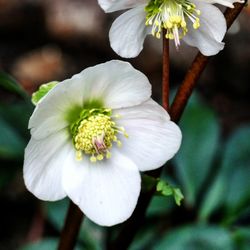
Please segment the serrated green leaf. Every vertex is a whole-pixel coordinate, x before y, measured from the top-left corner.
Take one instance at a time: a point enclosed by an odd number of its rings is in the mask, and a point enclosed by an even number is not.
[[[46,83],[41,85],[37,91],[32,94],[32,102],[35,106],[39,101],[39,100],[43,98],[47,93],[57,85],[58,81],[51,81],[53,82]]]
[[[173,195],[176,203],[179,207],[181,201],[184,197],[179,188],[175,188],[171,186],[171,185],[166,182],[162,180],[159,180],[156,186],[156,191],[163,195],[164,196],[169,196]]]
[[[184,197],[180,189],[178,188],[174,188],[173,191],[174,196],[176,204],[179,206],[181,205],[181,201],[185,198]]]

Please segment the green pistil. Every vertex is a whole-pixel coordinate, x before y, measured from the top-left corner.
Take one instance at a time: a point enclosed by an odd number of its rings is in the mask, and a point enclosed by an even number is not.
[[[170,39],[174,39],[177,48],[180,44],[180,39],[185,36],[188,31],[187,26],[187,19],[191,20],[194,29],[198,29],[200,25],[198,16],[200,15],[200,11],[196,9],[196,6],[188,0],[151,0],[145,8],[146,14],[147,12],[146,19],[146,25],[152,26],[151,34],[160,39],[162,30],[166,28],[166,38]]]
[[[118,127],[113,119],[112,114],[112,110],[103,108],[96,108],[92,109],[83,109],[79,116],[79,118],[71,125],[70,129],[73,139],[73,143],[76,150],[76,159],[81,161],[83,154],[89,155],[91,162],[95,162],[98,160],[102,160],[105,158],[109,159],[111,156],[110,150],[114,141],[119,146],[121,146],[121,142],[117,137],[118,133],[122,133],[126,138],[127,135],[123,127]]]

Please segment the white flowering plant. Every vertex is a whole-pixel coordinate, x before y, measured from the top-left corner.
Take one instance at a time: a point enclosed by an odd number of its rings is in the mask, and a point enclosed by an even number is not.
[[[108,0],[97,0],[106,13],[127,9],[131,9],[121,15],[115,20],[110,29],[109,36],[111,46],[116,53],[121,56],[126,58],[137,57],[143,48],[143,44],[146,36],[150,34],[159,39],[162,35],[164,29],[165,31],[164,35],[166,39],[174,40],[176,48],[179,48],[181,39],[190,46],[197,47],[202,54],[208,56],[214,55],[224,48],[223,39],[227,29],[225,19],[221,11],[214,5],[215,3],[233,8],[233,2],[245,2],[241,0],[138,0],[122,0],[118,1]]]
[[[109,233],[106,244],[107,248],[127,250],[142,226],[152,206],[154,198],[160,196],[173,196],[175,203],[180,207],[184,198],[180,188],[175,186],[178,178],[185,192],[185,205],[176,212],[183,213],[185,218],[189,218],[189,209],[196,213],[196,197],[199,193],[210,169],[211,161],[217,146],[218,136],[217,124],[206,108],[200,112],[201,103],[196,104],[194,111],[195,117],[189,115],[182,145],[182,132],[177,124],[180,119],[200,76],[208,61],[208,57],[216,54],[224,48],[223,38],[228,28],[243,8],[241,0],[98,0],[99,5],[107,12],[127,10],[113,22],[109,34],[111,47],[118,55],[129,58],[137,56],[142,51],[145,38],[149,34],[163,41],[162,100],[161,105],[152,99],[152,87],[146,75],[133,67],[130,63],[118,60],[113,60],[87,68],[68,79],[59,82],[55,81],[40,86],[39,90],[32,95],[32,102],[35,106],[28,125],[31,136],[24,153],[23,177],[26,188],[39,199],[46,201],[59,201],[67,197],[71,200],[58,248],[62,250],[74,249],[83,214],[87,217],[87,223],[94,222],[95,226],[113,226],[124,223],[113,230],[106,229]],[[170,87],[169,82],[170,71],[169,40],[173,40],[177,49],[181,46],[181,40],[191,46],[197,47],[200,51],[194,60],[172,102],[169,106]],[[217,196],[207,195],[210,206],[206,206],[206,201],[202,203],[200,217],[205,220],[217,204],[223,191],[222,188]],[[168,163],[170,170],[169,176],[162,167],[176,155],[172,162],[176,167],[177,179],[171,177],[172,164]],[[164,239],[152,249],[165,249],[173,243],[165,244]],[[214,4],[218,4],[229,7],[224,15]],[[142,249],[151,247],[155,243],[143,242]],[[173,205],[164,199],[164,215],[166,215],[167,205]],[[186,237],[176,243],[186,247]],[[151,232],[161,223],[156,222],[155,225],[149,224]],[[210,228],[202,230],[202,238]],[[239,2],[235,6],[236,11],[232,11],[235,2]],[[157,220],[159,217],[159,207],[157,207]],[[159,228],[166,227],[164,221]],[[175,247],[172,249],[183,249],[183,247]],[[213,190],[217,191],[217,182]],[[222,233],[217,227],[216,232]]]
[[[38,102],[29,122],[29,126],[31,133],[31,139],[25,150],[24,167],[24,178],[26,186],[32,193],[42,200],[53,201],[60,200],[67,196],[80,207],[84,214],[98,224],[108,226],[114,225],[122,222],[130,217],[136,205],[141,188],[140,171],[146,171],[158,168],[174,156],[180,147],[181,139],[181,132],[177,125],[171,121],[167,112],[158,104],[151,99],[151,86],[146,76],[132,67],[129,63],[114,60],[84,70],[71,78],[59,83],[51,89],[51,83],[48,92]]]

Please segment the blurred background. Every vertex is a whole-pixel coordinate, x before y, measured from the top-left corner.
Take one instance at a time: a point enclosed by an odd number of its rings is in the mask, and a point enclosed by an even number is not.
[[[172,198],[155,196],[150,205],[144,225],[135,237],[131,250],[149,249],[188,250],[250,249],[250,73],[250,9],[246,7],[225,38],[226,48],[212,59],[199,81],[198,87],[189,104],[180,123],[183,133],[183,146],[171,163],[171,167],[165,169],[162,177],[183,191],[185,199],[181,207],[177,207]],[[22,176],[23,153],[30,136],[27,128],[28,120],[34,108],[30,101],[30,95],[43,83],[55,80],[62,80],[70,77],[87,67],[113,59],[120,59],[109,46],[108,33],[111,23],[121,13],[104,14],[95,0],[0,0],[0,250],[48,250],[56,248],[68,204],[68,199],[57,202],[41,202],[26,190]],[[147,38],[142,52],[137,58],[129,60],[134,66],[146,74],[153,86],[153,98],[160,103],[161,95],[161,41],[153,38]],[[102,228],[85,219],[80,232],[76,249],[105,249],[121,227]],[[197,53],[196,49],[188,47],[183,43],[178,51],[171,45],[171,86],[173,91],[179,87],[190,64]]]

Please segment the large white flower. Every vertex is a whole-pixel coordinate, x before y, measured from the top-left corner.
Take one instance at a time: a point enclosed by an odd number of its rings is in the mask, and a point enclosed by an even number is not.
[[[43,200],[55,201],[67,196],[92,220],[98,224],[109,226],[122,222],[130,216],[135,208],[140,191],[140,172],[158,168],[175,155],[179,148],[181,140],[181,133],[177,125],[171,121],[167,112],[159,105],[151,99],[151,86],[146,76],[134,68],[128,63],[120,61],[111,61],[84,70],[80,73],[58,84],[46,95],[39,101],[29,121],[29,127],[31,131],[31,139],[25,150],[24,169],[24,178],[26,186],[34,195]]]
[[[191,46],[197,47],[203,55],[210,56],[216,54],[225,47],[222,41],[226,32],[226,22],[224,17],[220,10],[211,4],[216,3],[233,8],[233,2],[245,2],[242,0],[98,0],[99,4],[103,8],[105,12],[111,12],[131,8],[116,19],[112,25],[109,34],[111,46],[118,55],[128,58],[137,56],[142,50],[145,37],[149,34],[151,34],[159,39],[164,28],[166,31],[166,38],[174,40],[177,48],[180,44],[180,39],[182,39]]]

